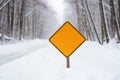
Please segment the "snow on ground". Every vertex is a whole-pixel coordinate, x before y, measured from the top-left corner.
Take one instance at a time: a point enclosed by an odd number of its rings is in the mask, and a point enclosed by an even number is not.
[[[3,64],[5,59],[5,63],[4,65],[0,65],[0,80],[120,80],[120,45],[115,44],[115,42],[113,41],[109,44],[104,45],[102,46],[95,42],[91,42],[87,41],[76,51],[70,56],[71,65],[69,69],[66,68],[66,60],[64,56],[51,44],[50,44],[48,40],[30,40],[32,41],[28,41],[21,43],[13,45],[0,46],[0,64]]]
[[[5,63],[8,62],[9,62],[15,59],[24,55],[26,55],[35,51],[43,47],[44,46],[46,45],[42,42],[45,42],[43,40],[39,40],[37,39],[33,41],[31,40],[32,41],[28,41],[16,44],[17,45],[3,45],[5,46],[1,45],[0,48],[0,65]]]

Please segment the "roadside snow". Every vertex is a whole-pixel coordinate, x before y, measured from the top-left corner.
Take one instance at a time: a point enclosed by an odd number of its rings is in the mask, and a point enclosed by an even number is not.
[[[66,60],[64,56],[51,44],[50,44],[48,40],[33,40],[31,41],[13,45],[0,46],[0,61],[3,60],[7,60],[4,62],[10,62],[8,63],[0,66],[0,80],[120,80],[120,49],[119,45],[115,44],[113,40],[110,44],[108,44],[102,46],[95,42],[91,42],[87,41],[78,49],[72,54],[70,58],[71,64],[70,69],[67,69],[66,66]],[[4,61],[1,63],[3,64]],[[22,56],[25,55],[27,56]]]
[[[0,65],[3,64],[7,63],[8,62],[13,61],[15,59],[28,54],[33,52],[39,49],[44,47],[45,45],[45,44],[44,40],[40,40],[36,39],[36,40],[27,41],[19,43],[14,45],[15,44],[11,45],[3,45],[5,46],[1,45],[0,48]]]

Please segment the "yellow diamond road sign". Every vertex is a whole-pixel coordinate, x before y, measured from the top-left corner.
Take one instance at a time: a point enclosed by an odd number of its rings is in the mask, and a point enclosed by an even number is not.
[[[73,26],[70,22],[65,22],[62,27],[61,27],[50,37],[49,41],[62,53],[65,57],[69,57],[81,44],[85,41],[85,37]]]

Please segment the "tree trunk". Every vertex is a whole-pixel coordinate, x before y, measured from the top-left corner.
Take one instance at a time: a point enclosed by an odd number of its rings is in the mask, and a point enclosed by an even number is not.
[[[19,40],[21,40],[23,35],[23,27],[24,15],[25,2],[25,0],[22,0],[21,8],[20,13],[20,27],[19,31],[20,29],[19,34]]]
[[[120,28],[120,0],[118,0],[118,9],[119,15],[118,19],[119,25],[119,30]]]
[[[87,0],[85,0],[86,6],[87,9],[92,23],[93,24],[93,28],[94,30],[99,43],[101,44],[101,42],[96,29],[94,22],[92,18],[92,16],[88,6]]]
[[[104,41],[104,38],[105,40],[108,44],[109,40],[109,39],[106,25],[104,12],[102,0],[99,0],[100,13],[101,19],[101,23],[102,35],[102,45]]]
[[[117,33],[118,42],[120,40],[120,36],[118,28],[119,30],[119,28],[117,24],[117,20],[115,19],[117,19],[115,13],[114,4],[113,0],[110,0],[110,5],[111,17],[111,26],[113,39],[115,37],[115,33]],[[119,4],[118,2],[119,6],[120,4],[119,5],[120,1],[118,0]]]

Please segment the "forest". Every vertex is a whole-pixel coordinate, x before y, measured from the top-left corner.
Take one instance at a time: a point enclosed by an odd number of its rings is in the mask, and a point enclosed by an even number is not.
[[[62,0],[61,5],[58,5],[58,9],[54,9],[55,5],[50,3],[50,0],[0,0],[0,44],[7,43],[11,43],[17,41],[35,39],[37,38],[42,39],[48,39],[65,21],[69,21],[70,22],[85,36],[87,40],[92,41],[96,41],[101,44],[109,43],[110,40],[115,39],[116,41],[116,43],[120,43],[120,0]]]

